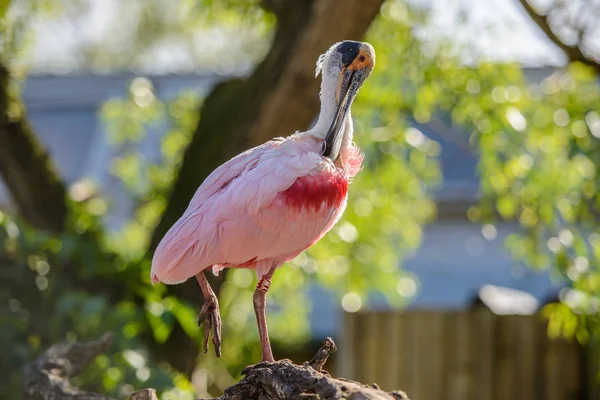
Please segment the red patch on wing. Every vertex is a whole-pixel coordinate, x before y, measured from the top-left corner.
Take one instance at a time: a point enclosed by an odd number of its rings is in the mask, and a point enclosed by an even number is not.
[[[316,211],[324,205],[330,207],[338,206],[346,196],[348,185],[347,179],[341,174],[322,173],[314,176],[306,176],[298,178],[291,187],[281,193],[282,198],[288,206],[299,209],[312,209]]]

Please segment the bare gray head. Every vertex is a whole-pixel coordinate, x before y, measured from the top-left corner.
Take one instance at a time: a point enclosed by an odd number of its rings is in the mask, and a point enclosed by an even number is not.
[[[344,41],[335,44],[329,48],[327,52],[321,55],[317,62],[316,75],[322,74],[321,95],[321,110],[317,124],[313,129],[314,133],[325,138],[325,149],[323,154],[334,161],[338,158],[344,134],[344,128],[346,124],[346,119],[350,117],[350,107],[362,84],[370,74],[375,64],[375,51],[369,43],[353,41]]]

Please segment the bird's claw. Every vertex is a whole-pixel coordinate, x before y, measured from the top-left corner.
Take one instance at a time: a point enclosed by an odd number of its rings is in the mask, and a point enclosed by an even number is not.
[[[200,327],[204,322],[204,336],[203,345],[204,353],[206,354],[208,350],[208,342],[212,333],[212,342],[215,348],[216,357],[221,357],[221,319],[217,300],[216,299],[208,299],[203,306],[199,315],[198,324]]]

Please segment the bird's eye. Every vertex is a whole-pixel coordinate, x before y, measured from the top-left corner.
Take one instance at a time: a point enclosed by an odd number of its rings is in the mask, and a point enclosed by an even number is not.
[[[364,62],[365,61],[365,57],[366,56],[363,55],[359,56],[359,60],[360,62]]]

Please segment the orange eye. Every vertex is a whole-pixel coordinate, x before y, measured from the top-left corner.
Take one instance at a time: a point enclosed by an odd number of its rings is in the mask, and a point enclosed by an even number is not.
[[[372,61],[369,55],[364,53],[361,50],[357,56],[352,63],[348,68],[350,70],[355,70],[362,69],[367,67],[372,66]]]

